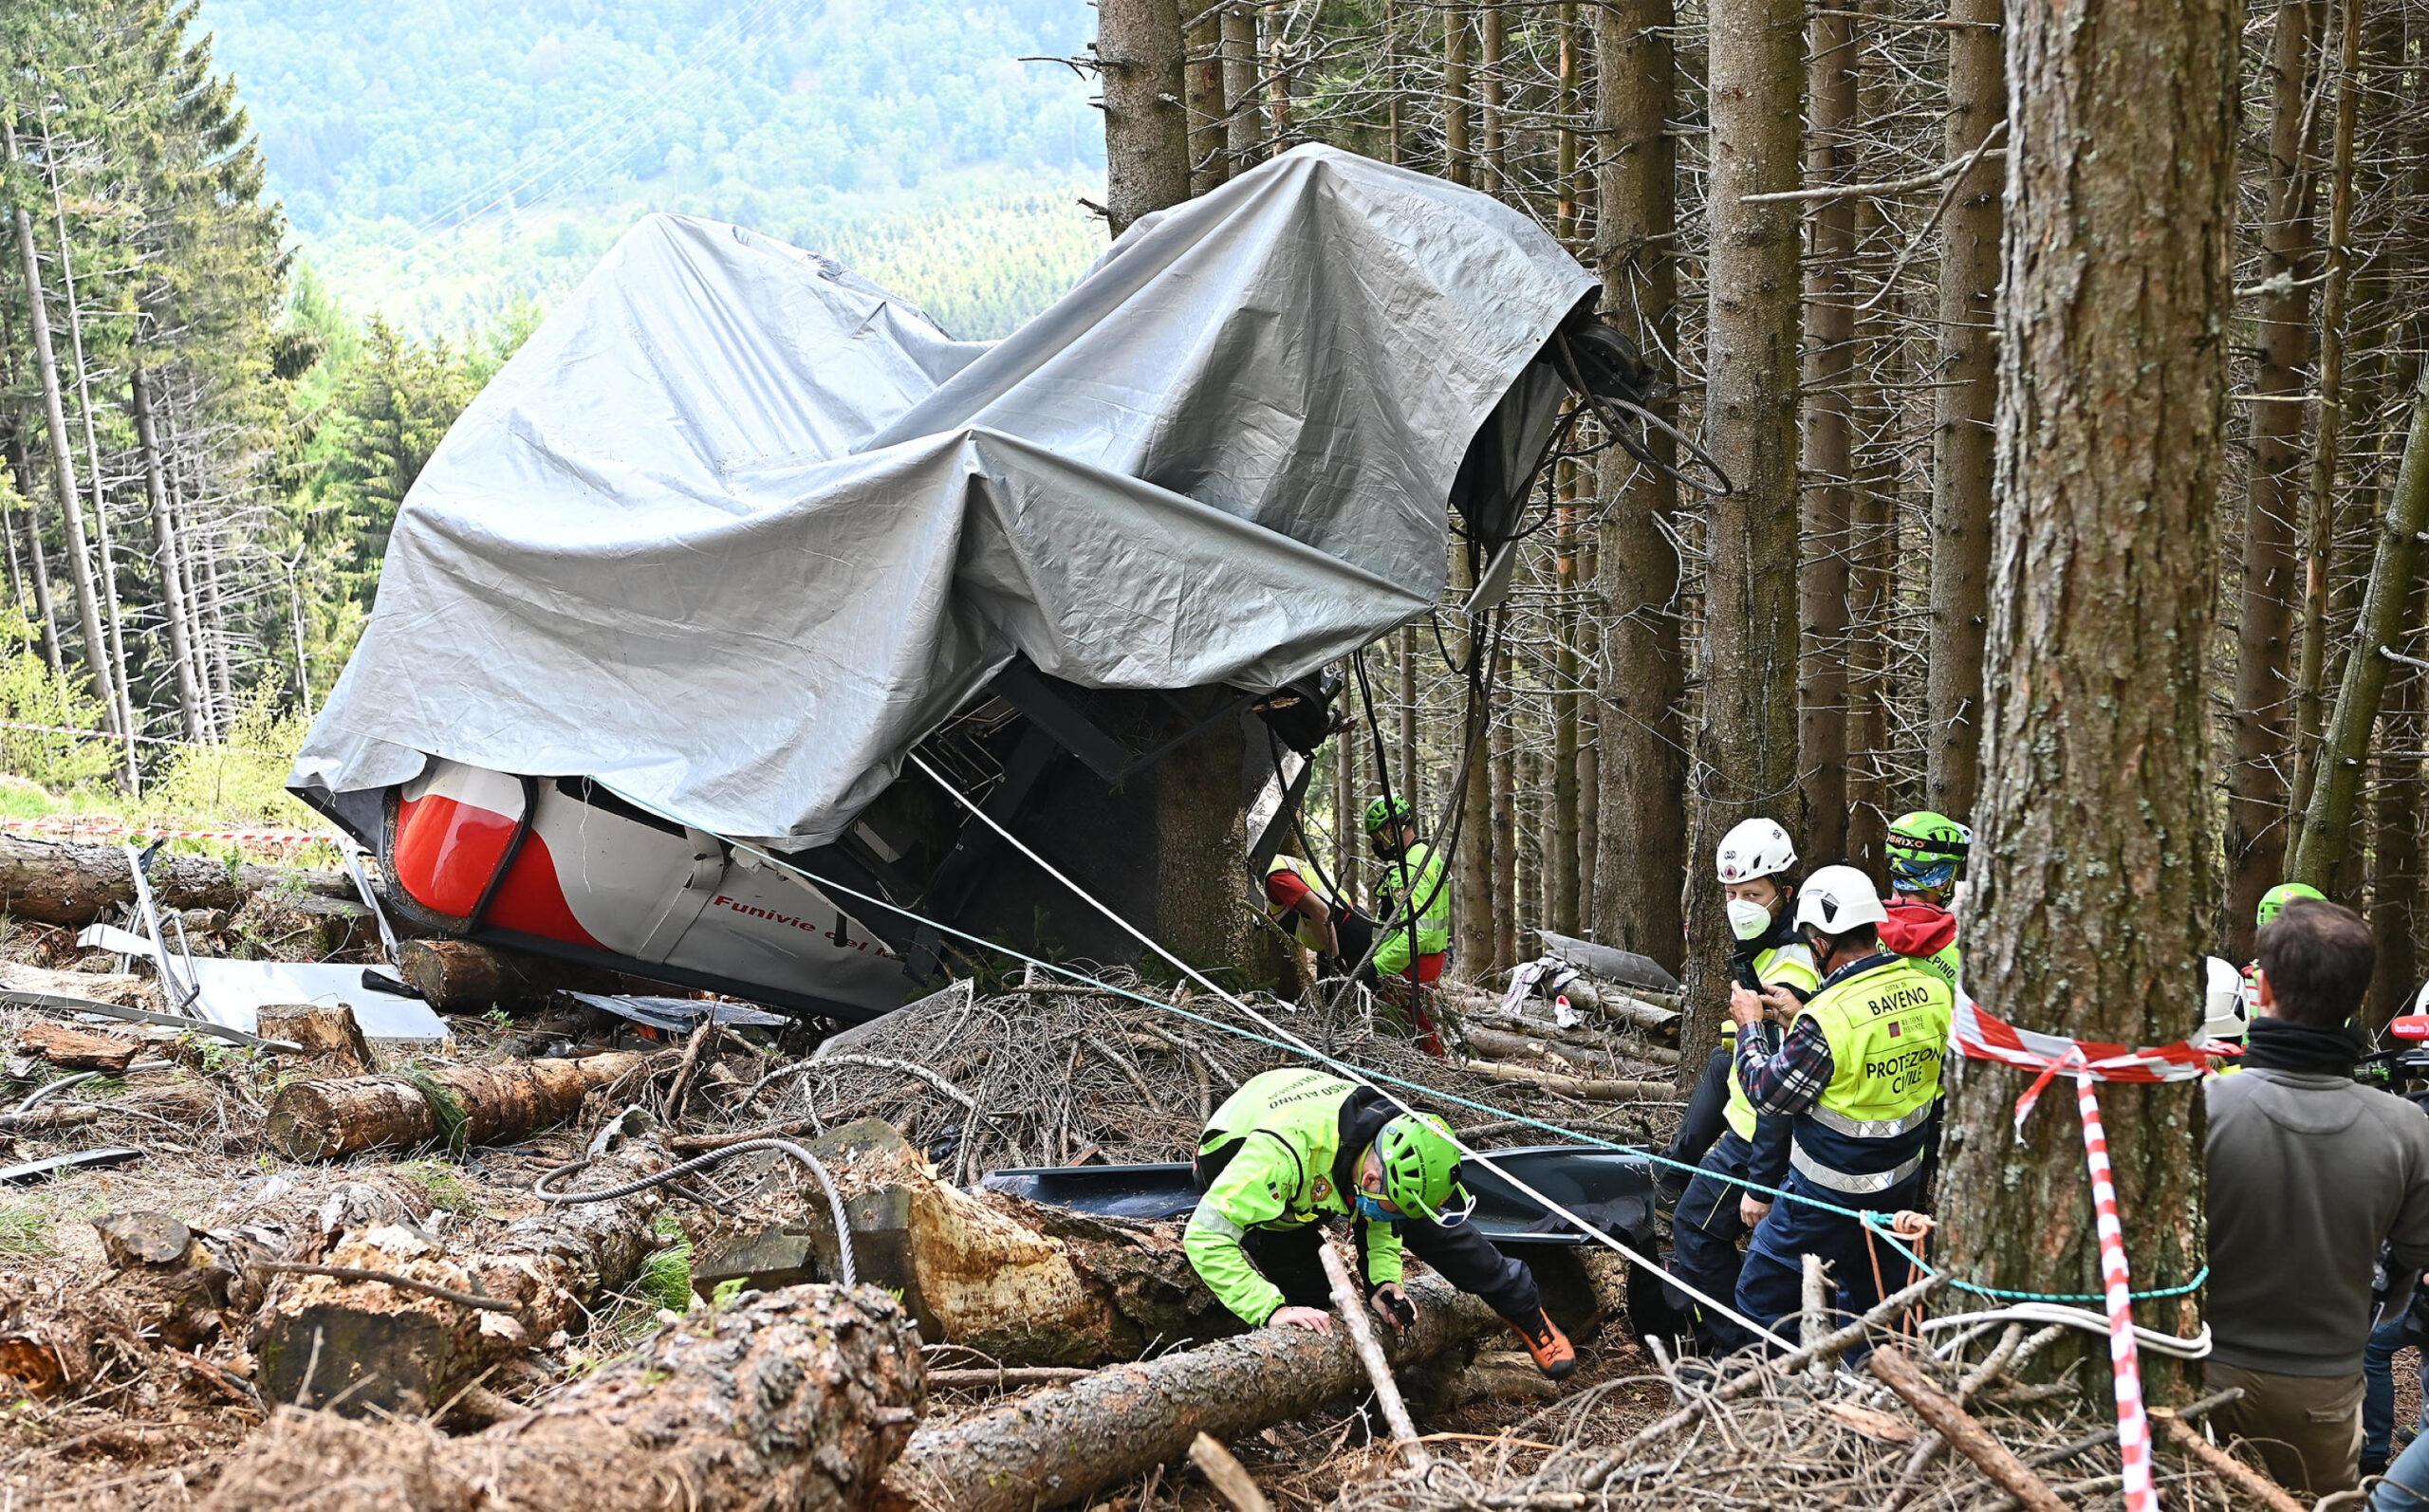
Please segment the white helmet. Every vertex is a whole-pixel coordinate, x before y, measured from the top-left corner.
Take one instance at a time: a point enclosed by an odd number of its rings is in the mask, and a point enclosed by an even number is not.
[[[1821,868],[1806,880],[1797,896],[1795,922],[1799,929],[1814,929],[1833,935],[1846,933],[1860,927],[1886,922],[1887,913],[1869,876],[1851,865],[1838,864]]]
[[[1721,883],[1734,884],[1793,871],[1798,859],[1789,833],[1777,822],[1768,819],[1751,819],[1736,824],[1724,836],[1716,853],[1716,875]]]
[[[2192,1040],[2196,1044],[2223,1040],[2242,1041],[2249,1030],[2243,976],[2232,964],[2216,956],[2205,957],[2204,1019]]]

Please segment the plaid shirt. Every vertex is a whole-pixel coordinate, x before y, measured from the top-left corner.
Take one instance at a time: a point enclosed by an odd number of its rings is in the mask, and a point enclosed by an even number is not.
[[[1780,1028],[1767,1021],[1758,1022],[1752,1032],[1739,1032],[1735,1068],[1747,1094],[1759,1114],[1787,1116],[1800,1114],[1815,1104],[1833,1078],[1835,1067],[1829,1046],[1816,1021],[1808,1017],[1800,1017],[1782,1043]]]

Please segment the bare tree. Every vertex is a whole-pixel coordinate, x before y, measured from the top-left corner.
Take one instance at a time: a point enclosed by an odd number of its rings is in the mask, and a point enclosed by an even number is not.
[[[1939,268],[1931,597],[1935,653],[1928,660],[1927,706],[1931,741],[1927,806],[1959,817],[1973,809],[1978,788],[1983,691],[1982,664],[1989,578],[1995,379],[1992,341],[1999,273],[2001,173],[1984,150],[2003,131],[2006,118],[1999,0],[1950,0],[1945,150],[1953,162],[1977,157],[1954,186]]]
[[[1681,965],[1680,876],[1686,858],[1686,759],[1677,730],[1683,705],[1684,666],[1679,614],[1680,562],[1675,550],[1678,487],[1666,470],[1641,469],[1614,451],[1602,458],[1600,489],[1607,501],[1599,554],[1599,587],[1604,624],[1595,679],[1601,755],[1596,801],[1603,836],[1593,872],[1592,920],[1598,938],[1651,956],[1675,969]],[[1667,123],[1675,105],[1674,0],[1612,0],[1595,9],[1596,127],[1603,139],[1596,194],[1601,220],[1596,257],[1607,315],[1659,355],[1677,345],[1677,148]],[[1665,438],[1655,438],[1656,457],[1673,459]]]
[[[1800,306],[1798,218],[1794,202],[1771,198],[1797,188],[1804,89],[1804,7],[1790,0],[1713,0],[1710,9],[1710,236],[1705,412],[1711,452],[1734,484],[1734,493],[1712,501],[1707,515],[1701,702],[1695,749],[1695,837],[1686,870],[1690,947],[1686,981],[1693,1007],[1682,1042],[1682,1072],[1693,1074],[1718,1035],[1728,933],[1708,857],[1733,823],[1758,813],[1780,819],[1795,833],[1806,827],[1797,790],[1798,524],[1797,430]]]
[[[2235,696],[2236,753],[2226,839],[2229,935],[2239,959],[2247,951],[2258,896],[2279,881],[2287,844],[2287,762],[2291,754],[2287,712],[2294,668],[2290,596],[2295,590],[2293,531],[2300,500],[2301,369],[2308,351],[2309,283],[2303,275],[2309,249],[2313,176],[2307,161],[2305,121],[2309,48],[2317,11],[2316,0],[2280,0],[2271,68],[2265,275],[2275,289],[2259,306],[2258,364],[2249,411],[2252,451],[2244,523],[2243,581]]]

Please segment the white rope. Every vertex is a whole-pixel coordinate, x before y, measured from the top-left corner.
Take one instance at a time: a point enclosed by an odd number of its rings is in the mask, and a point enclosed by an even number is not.
[[[1975,1323],[2015,1321],[2067,1325],[2106,1337],[2110,1324],[2105,1314],[2052,1302],[2027,1301],[1995,1308],[1926,1319],[1921,1326],[1926,1333]],[[2137,1323],[2134,1329],[2140,1347],[2178,1359],[2196,1360],[2208,1357],[2212,1351],[2212,1332],[2205,1320],[2198,1333],[2188,1337],[2174,1336]]]

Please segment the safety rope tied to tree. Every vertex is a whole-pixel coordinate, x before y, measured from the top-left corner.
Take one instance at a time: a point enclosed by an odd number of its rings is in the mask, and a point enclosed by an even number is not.
[[[2151,1431],[2143,1399],[2131,1306],[2131,1282],[2096,1085],[2104,1080],[2149,1084],[2197,1079],[2208,1071],[2211,1060],[2239,1055],[2239,1047],[2178,1041],[2162,1046],[2139,1048],[2020,1029],[1988,1012],[1960,989],[1951,1040],[1971,1059],[1993,1060],[2038,1073],[2015,1104],[2016,1139],[2044,1089],[2061,1073],[2074,1078],[2091,1189],[2106,1310],[2125,1505],[2129,1512],[2157,1512],[2160,1503],[2153,1477]]]

